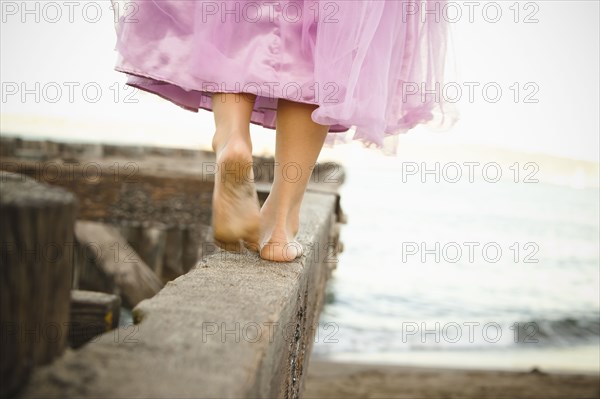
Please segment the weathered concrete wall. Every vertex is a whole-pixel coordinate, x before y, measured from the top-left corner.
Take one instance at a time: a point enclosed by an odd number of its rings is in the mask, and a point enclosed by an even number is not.
[[[76,351],[70,350],[52,365],[36,370],[27,386],[20,394],[23,398],[103,397],[123,398],[174,397],[271,397],[294,398],[300,395],[319,314],[324,299],[326,282],[339,249],[339,223],[344,221],[337,191],[345,176],[337,164],[327,163],[315,168],[303,209],[299,241],[305,246],[306,254],[294,263],[271,263],[260,259],[256,253],[233,254],[220,251],[212,243],[210,228],[210,202],[215,164],[213,154],[199,151],[22,140],[3,136],[0,140],[0,169],[20,173],[71,191],[82,201],[77,219],[99,222],[114,226],[146,264],[167,284],[155,297],[142,301],[134,310],[137,325],[106,333]],[[104,281],[101,274],[87,273],[88,268],[75,268],[74,288],[113,292],[115,281]],[[257,187],[261,200],[268,194],[273,173],[273,159],[255,157],[255,176],[259,176]],[[78,262],[88,261],[88,252],[74,251]],[[99,241],[98,237],[90,236],[88,241]]]
[[[50,366],[37,370],[21,398],[38,398],[98,397],[107,398],[182,398],[271,397],[294,398],[300,396],[318,316],[323,303],[326,283],[335,259],[334,248],[336,229],[336,196],[328,193],[307,193],[303,209],[299,240],[306,249],[304,256],[292,263],[273,263],[262,260],[255,253],[235,254],[218,251],[202,260],[191,271],[171,282],[156,296],[140,303],[133,312],[138,324],[133,328],[110,331],[78,351],[68,350],[65,356]]]

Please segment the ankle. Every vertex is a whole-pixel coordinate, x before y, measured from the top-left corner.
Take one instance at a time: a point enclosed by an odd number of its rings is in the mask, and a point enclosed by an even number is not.
[[[295,237],[298,232],[299,226],[299,206],[292,206],[292,207],[280,205],[274,208],[269,204],[267,199],[261,210],[263,221],[263,226],[266,231],[277,231],[282,232],[284,231],[292,237],[289,238]]]
[[[213,137],[212,143],[212,147],[215,153],[219,153],[225,149],[226,147],[238,151],[252,152],[252,145],[249,132],[248,130],[230,129],[223,130],[217,129]]]

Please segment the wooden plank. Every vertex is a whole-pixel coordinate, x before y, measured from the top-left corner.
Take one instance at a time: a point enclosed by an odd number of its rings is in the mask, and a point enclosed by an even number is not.
[[[71,297],[70,315],[69,332],[69,343],[71,347],[77,348],[90,341],[95,337],[100,335],[117,327],[119,322],[121,301],[120,296],[98,292],[79,290],[71,290]]]

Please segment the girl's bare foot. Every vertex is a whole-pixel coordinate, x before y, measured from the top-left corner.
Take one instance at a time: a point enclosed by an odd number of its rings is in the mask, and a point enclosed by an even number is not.
[[[295,240],[299,227],[300,208],[307,185],[329,128],[328,126],[318,124],[312,121],[311,113],[316,109],[315,105],[299,103],[280,99],[278,105],[276,132],[276,148],[273,186],[269,195],[261,210],[261,220],[260,256],[267,260],[283,262],[291,261],[302,255],[303,249],[299,242]]]
[[[217,166],[212,204],[213,208],[212,224],[215,243],[223,249],[230,251],[240,252],[242,247],[242,240],[252,247],[258,247],[260,224],[260,216],[259,203],[254,183],[252,164],[252,150],[243,140],[231,140],[224,145],[215,147]]]
[[[300,204],[295,205],[287,212],[278,211],[273,205],[275,202],[270,195],[261,210],[260,256],[264,259],[280,262],[286,262],[291,261],[302,255],[303,251],[301,244],[295,240],[299,227],[299,216]]]

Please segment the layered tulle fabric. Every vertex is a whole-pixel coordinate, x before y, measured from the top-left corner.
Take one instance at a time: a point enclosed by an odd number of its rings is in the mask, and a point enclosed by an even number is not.
[[[453,125],[458,113],[443,97],[447,56],[448,27],[443,16],[444,0],[282,0],[268,1],[236,0],[141,0],[136,2],[114,3],[117,13],[117,48],[119,55],[116,69],[129,75],[128,84],[159,95],[189,110],[212,109],[212,92],[243,92],[257,95],[251,122],[275,129],[278,98],[318,105],[311,116],[315,122],[330,126],[329,142],[348,136],[339,134],[352,128],[352,138],[382,148],[387,138],[406,132],[419,124],[429,124],[443,129]]]

